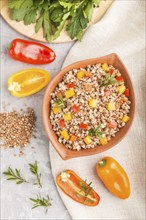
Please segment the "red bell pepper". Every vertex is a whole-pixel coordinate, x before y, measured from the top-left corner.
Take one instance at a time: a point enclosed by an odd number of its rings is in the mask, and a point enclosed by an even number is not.
[[[40,64],[47,64],[52,62],[55,60],[56,56],[55,52],[50,48],[42,44],[36,42],[24,40],[22,39],[14,39],[11,43],[8,50],[8,55],[12,58],[19,61],[26,63],[39,65]]]
[[[60,119],[58,122],[60,128],[61,128],[65,127],[66,123],[65,125],[65,120],[64,119]]]
[[[74,105],[70,108],[76,113],[79,112],[80,108],[78,107],[80,106]]]
[[[110,67],[109,72],[111,76],[114,71],[114,69],[111,68]]]
[[[124,81],[123,77],[119,76],[115,78],[117,79],[116,80],[120,82]]]
[[[126,97],[129,97],[129,89],[126,89],[124,93]]]
[[[65,86],[67,86],[67,88],[71,88],[75,87],[75,83],[69,83]]]
[[[79,126],[79,128],[87,130],[88,129],[88,125],[83,123],[82,122]]]

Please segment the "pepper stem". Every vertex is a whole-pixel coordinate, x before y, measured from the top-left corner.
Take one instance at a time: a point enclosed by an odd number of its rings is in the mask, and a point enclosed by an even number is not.
[[[104,167],[106,165],[106,161],[107,160],[103,159],[102,160],[98,162],[99,167]]]
[[[7,46],[8,50],[11,49],[12,45],[11,43]]]

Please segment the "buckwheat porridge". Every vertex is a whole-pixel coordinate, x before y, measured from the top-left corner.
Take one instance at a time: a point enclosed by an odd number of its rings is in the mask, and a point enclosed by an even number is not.
[[[78,151],[82,149],[93,148],[99,145],[106,145],[127,122],[130,118],[128,115],[130,111],[129,90],[126,86],[119,70],[110,65],[103,63],[93,65],[88,65],[86,68],[74,69],[65,74],[61,82],[58,84],[53,93],[51,93],[51,102],[50,119],[52,127],[58,138],[58,141],[64,145],[67,148]]]

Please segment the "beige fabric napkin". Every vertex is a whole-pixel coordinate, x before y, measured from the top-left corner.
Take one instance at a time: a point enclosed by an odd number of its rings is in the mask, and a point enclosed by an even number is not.
[[[128,69],[132,79],[136,96],[136,116],[132,128],[122,142],[112,149],[100,154],[88,157],[77,158],[66,161],[63,161],[56,152],[52,146],[50,146],[50,155],[52,167],[52,171],[54,178],[62,171],[66,169],[72,169],[82,178],[93,182],[93,186],[101,197],[101,201],[99,205],[95,207],[87,207],[73,201],[65,195],[59,190],[60,195],[72,218],[73,219],[126,219],[130,220],[145,219],[145,123],[145,45],[144,35],[145,21],[144,17],[145,13],[145,1],[123,1],[119,0],[114,2],[104,17],[96,24],[89,28],[85,34],[82,42],[77,42],[70,51],[65,61],[64,66],[76,61],[89,58],[101,56],[114,52],[119,55]],[[95,164],[102,157],[107,155],[116,158],[125,169],[129,176],[131,184],[131,195],[129,199],[125,200],[121,200],[115,197],[107,191],[97,176],[95,170]]]

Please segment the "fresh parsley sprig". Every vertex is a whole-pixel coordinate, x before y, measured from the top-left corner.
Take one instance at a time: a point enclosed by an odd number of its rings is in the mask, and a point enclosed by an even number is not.
[[[80,40],[92,17],[93,11],[94,8],[99,6],[100,0],[76,0],[78,1],[70,0],[71,1],[65,0],[43,0],[39,1],[29,0],[9,0],[8,5],[11,13],[10,15],[12,20],[19,21],[23,21],[25,25],[35,24],[35,30],[36,34],[42,27],[44,37],[50,42],[54,40],[60,36],[61,31],[65,28],[69,35],[71,39],[76,39]]]
[[[36,183],[35,181],[34,185],[37,185],[42,188],[41,179],[41,173],[38,173],[38,165],[36,160],[34,164],[29,164],[30,170],[36,177]]]
[[[7,180],[12,180],[16,181],[16,184],[27,183],[28,183],[25,178],[22,177],[20,173],[20,168],[19,170],[17,169],[16,168],[14,172],[11,167],[8,167],[8,170],[2,173],[5,175],[5,176]]]
[[[57,101],[55,102],[54,103],[56,108],[62,108],[66,107],[66,102],[64,100],[62,95],[58,95]]]
[[[51,200],[49,196],[48,196],[45,198],[40,195],[37,195],[37,198],[33,199],[35,198],[30,198],[30,200],[34,203],[32,209],[34,209],[38,207],[40,207],[40,206],[45,208],[46,212],[47,213],[49,206],[53,205],[51,204]]]

